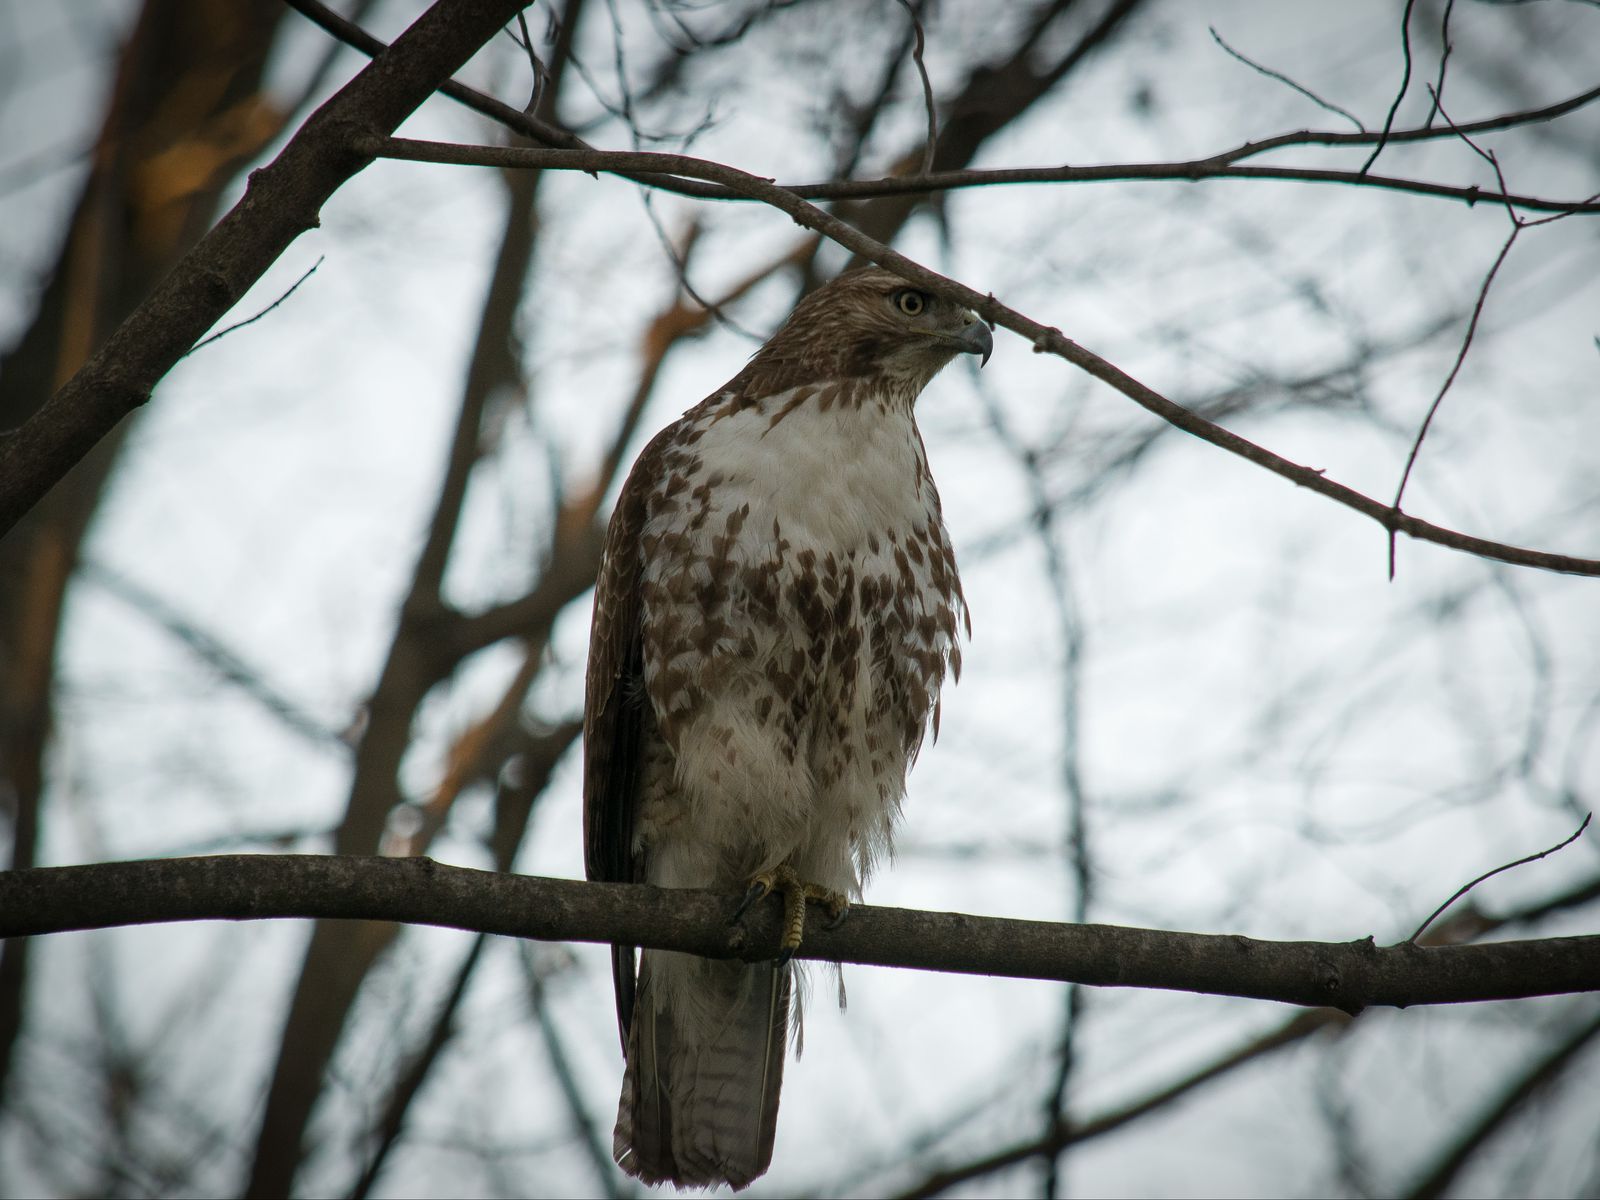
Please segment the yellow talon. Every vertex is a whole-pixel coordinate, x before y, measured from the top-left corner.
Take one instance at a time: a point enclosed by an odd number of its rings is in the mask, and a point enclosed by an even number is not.
[[[750,906],[774,891],[780,892],[783,900],[783,932],[777,960],[780,964],[788,962],[803,941],[807,901],[815,901],[823,906],[830,918],[825,928],[833,928],[842,920],[848,909],[848,897],[820,885],[801,880],[792,867],[781,865],[751,878],[747,893],[733,919],[738,920]]]

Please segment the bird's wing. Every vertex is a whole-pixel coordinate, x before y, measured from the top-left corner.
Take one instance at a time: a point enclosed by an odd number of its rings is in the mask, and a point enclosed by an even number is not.
[[[641,876],[633,848],[642,748],[642,734],[649,715],[643,680],[641,610],[639,599],[640,535],[645,517],[649,477],[643,456],[624,487],[611,521],[596,587],[586,686],[584,734],[584,814],[586,874],[591,881],[636,882]],[[613,947],[613,970],[618,1016],[625,1047],[636,993],[635,947],[619,944]]]

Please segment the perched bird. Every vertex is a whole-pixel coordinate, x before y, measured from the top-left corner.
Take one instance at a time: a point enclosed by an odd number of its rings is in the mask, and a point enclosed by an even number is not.
[[[848,273],[813,292],[735,377],[653,438],[630,471],[610,523],[597,585],[586,686],[584,808],[586,867],[590,879],[736,890],[752,901],[774,890],[785,896],[785,939],[780,960],[755,965],[655,950],[613,947],[614,978],[626,1065],[613,1154],[623,1169],[650,1184],[746,1187],[770,1165],[794,988],[789,956],[801,941],[806,899],[820,900],[837,920],[891,840],[906,783],[947,671],[959,675],[958,629],[967,609],[912,406],[926,383],[959,353],[991,354],[991,331],[976,315],[874,267]]]

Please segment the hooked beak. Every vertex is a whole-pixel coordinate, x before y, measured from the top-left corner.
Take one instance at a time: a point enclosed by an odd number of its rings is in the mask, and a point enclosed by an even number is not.
[[[975,314],[968,312],[968,322],[956,339],[962,348],[962,352],[981,355],[980,366],[986,365],[992,352],[993,346],[992,334],[987,324]]]

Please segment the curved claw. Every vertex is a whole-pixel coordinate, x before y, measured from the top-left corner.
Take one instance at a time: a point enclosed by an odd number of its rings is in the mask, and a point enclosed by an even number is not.
[[[751,882],[748,890],[738,906],[730,920],[729,924],[737,924],[754,904],[767,896],[772,891],[775,881],[764,875],[755,877]]]
[[[849,915],[850,907],[849,901],[835,894],[830,897],[818,897],[823,904],[828,918],[822,925],[823,930],[831,931],[840,927],[845,921]]]
[[[735,912],[729,924],[737,923],[753,905],[775,891],[781,894],[783,901],[782,936],[776,962],[780,966],[790,961],[802,943],[806,917],[806,903],[813,900],[823,906],[827,914],[824,929],[837,928],[848,912],[849,902],[844,895],[819,885],[802,881],[792,867],[781,865],[751,878],[747,892]]]

